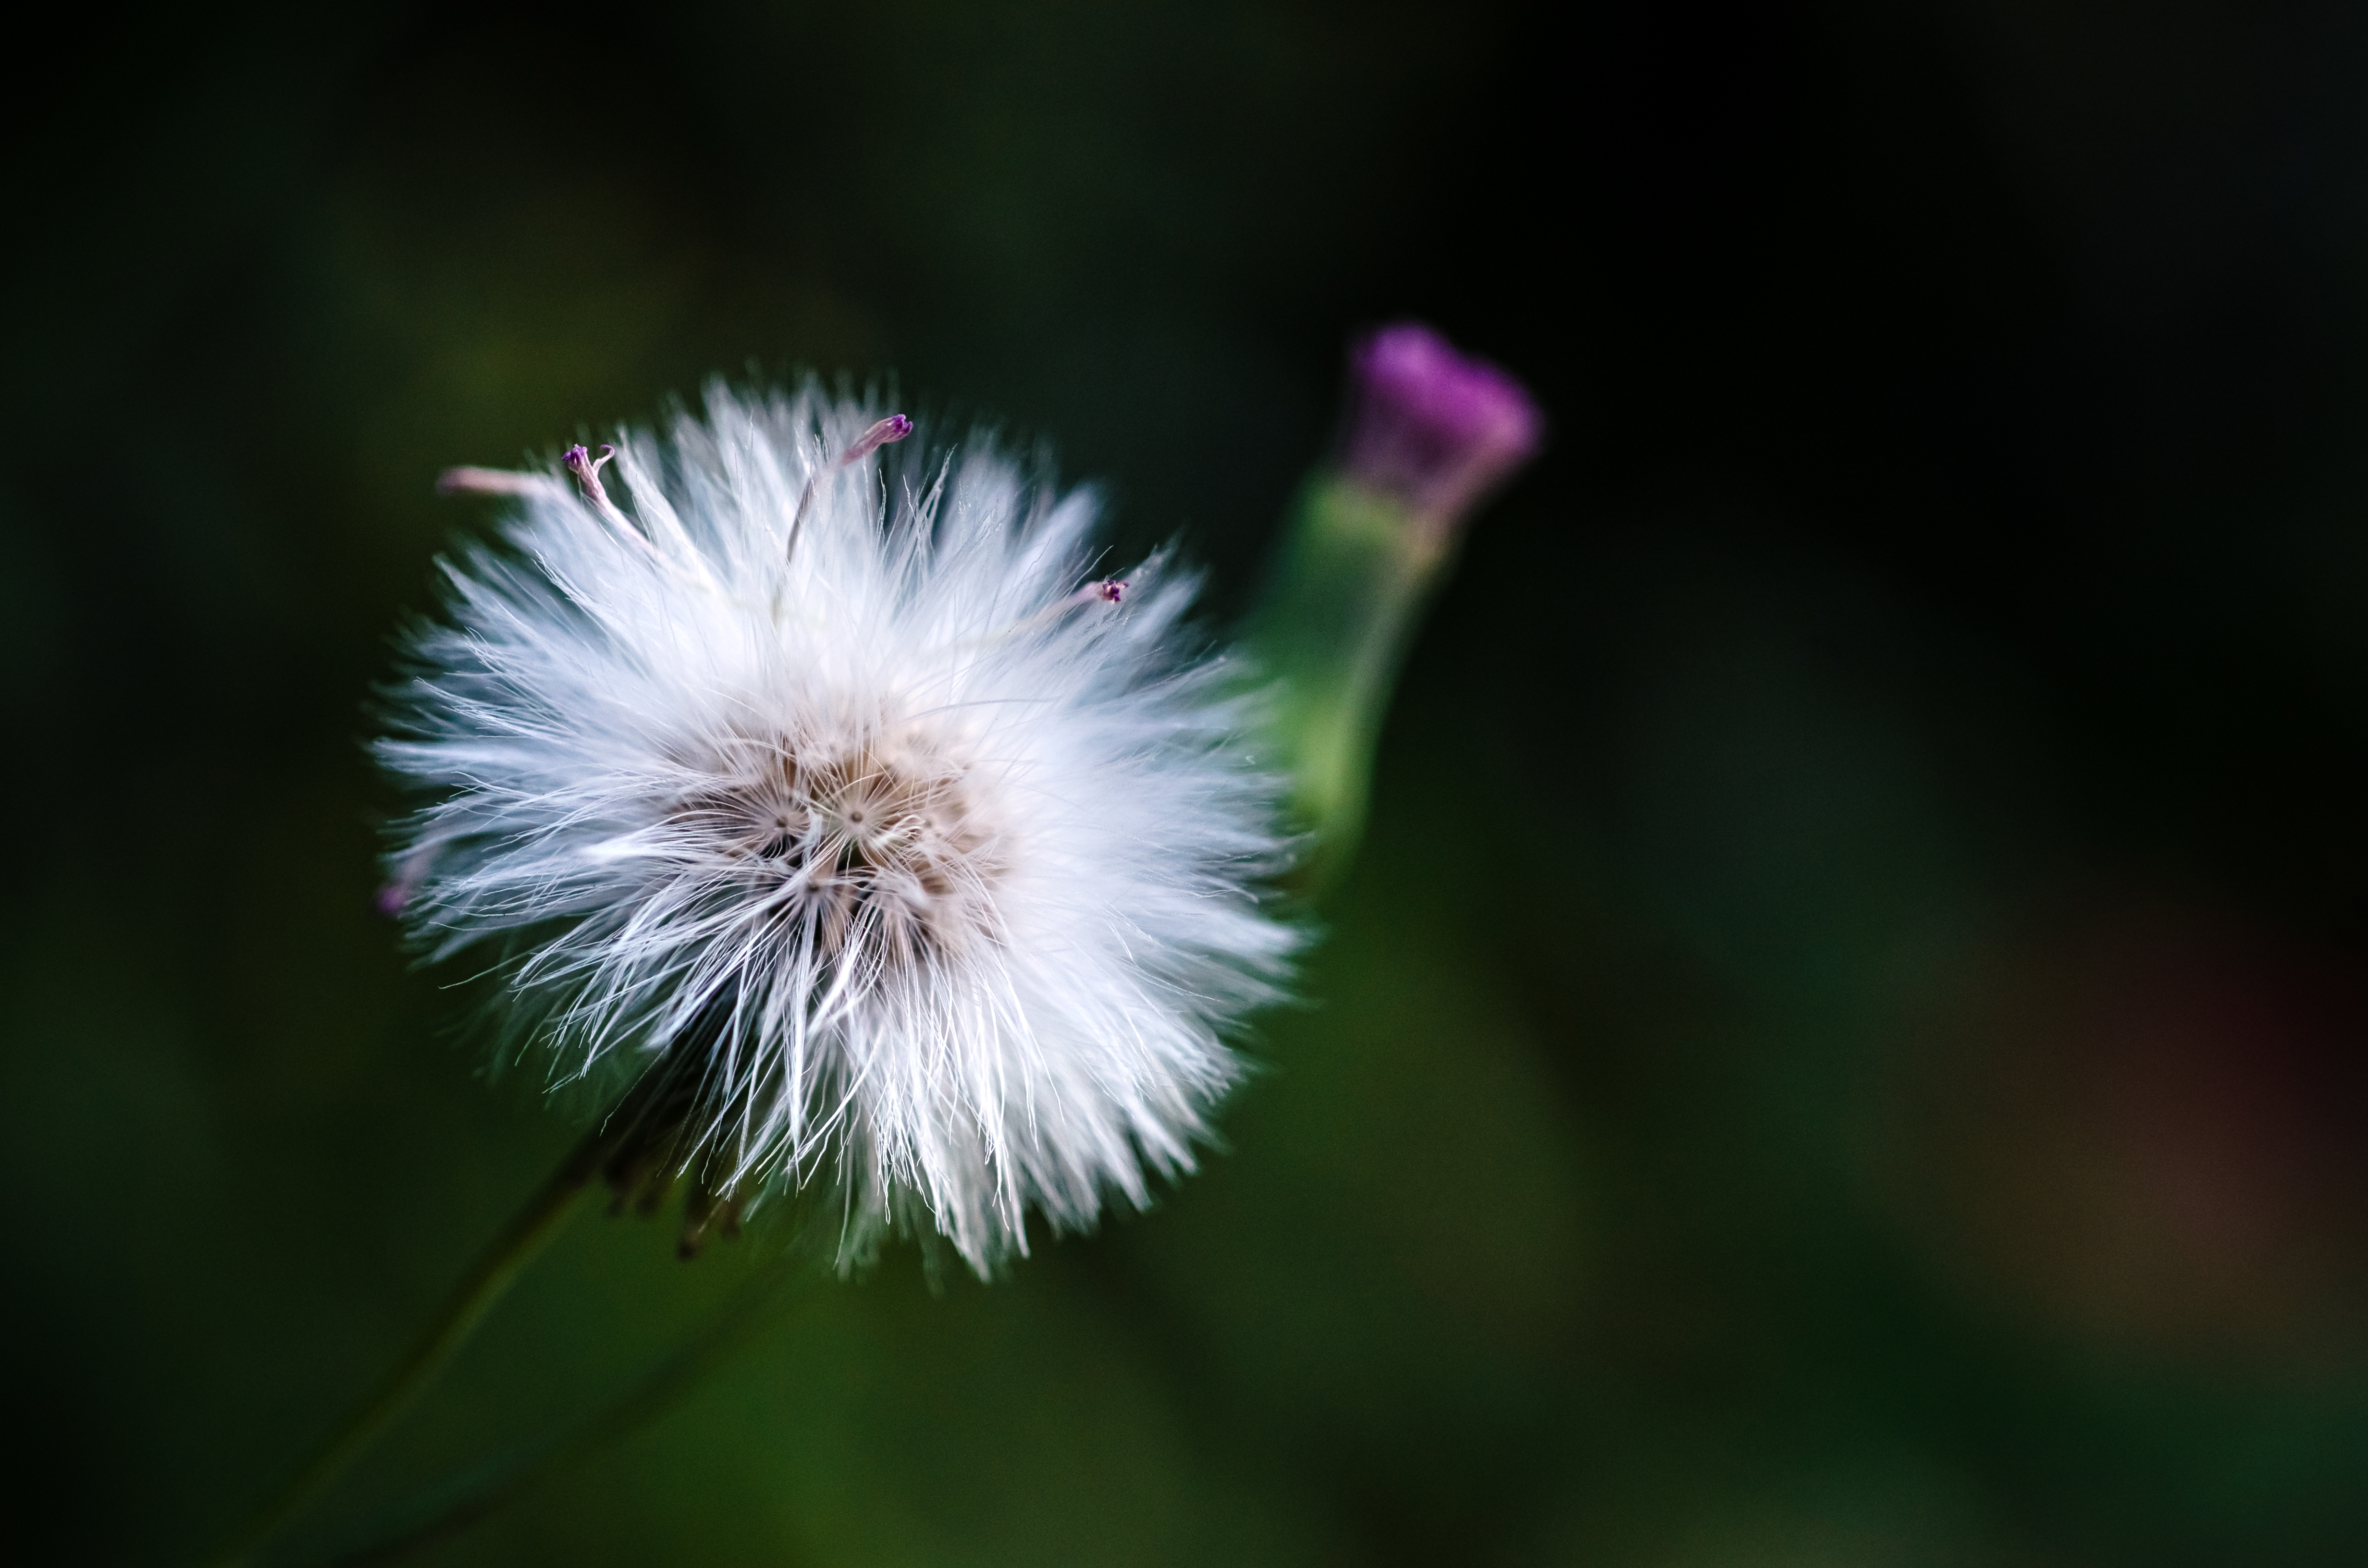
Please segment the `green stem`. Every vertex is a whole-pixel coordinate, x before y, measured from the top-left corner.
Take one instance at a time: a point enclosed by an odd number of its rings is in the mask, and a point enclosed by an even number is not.
[[[598,1131],[584,1141],[534,1194],[477,1260],[420,1338],[344,1423],[327,1437],[250,1517],[211,1562],[212,1568],[249,1568],[258,1552],[359,1458],[435,1380],[541,1247],[553,1236],[598,1168],[604,1145]]]
[[[575,1425],[502,1457],[446,1477],[394,1509],[363,1543],[317,1561],[315,1568],[364,1568],[391,1562],[452,1535],[512,1502],[543,1481],[641,1428],[664,1412],[768,1324],[767,1312],[797,1266],[795,1251],[770,1264],[746,1283],[697,1336],[609,1403]]]
[[[1347,867],[1360,835],[1376,740],[1400,665],[1428,597],[1451,559],[1452,538],[1426,526],[1396,501],[1332,474],[1319,473],[1303,489],[1265,590],[1244,629],[1244,647],[1259,678],[1271,682],[1269,735],[1292,782],[1292,808],[1298,826],[1315,837],[1312,854],[1295,879],[1302,892],[1314,894]]]

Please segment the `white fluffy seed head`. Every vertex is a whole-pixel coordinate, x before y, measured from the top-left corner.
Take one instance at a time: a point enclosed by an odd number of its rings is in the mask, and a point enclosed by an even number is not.
[[[662,441],[628,437],[605,472],[578,449],[560,478],[456,470],[455,486],[520,497],[505,549],[477,549],[449,567],[449,618],[418,632],[381,758],[431,801],[404,823],[393,860],[406,920],[431,953],[501,941],[512,994],[560,1080],[609,1076],[673,1119],[663,1158],[729,1202],[819,1177],[837,1187],[845,1260],[862,1256],[893,1224],[929,1222],[982,1272],[1024,1244],[1030,1209],[1062,1229],[1090,1224],[1106,1198],[1144,1202],[1149,1175],[1190,1169],[1207,1110],[1239,1071],[1222,1032],[1276,990],[1293,936],[1258,907],[1257,882],[1279,864],[1271,787],[1237,744],[1246,718],[1217,663],[1190,656],[1181,624],[1193,585],[1155,559],[1125,583],[1087,583],[1095,502],[1032,485],[993,450],[884,469],[873,412],[807,391],[758,403],[717,388]]]

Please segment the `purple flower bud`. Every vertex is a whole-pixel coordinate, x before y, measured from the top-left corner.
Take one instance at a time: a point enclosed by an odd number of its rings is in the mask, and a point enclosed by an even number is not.
[[[1341,463],[1346,476],[1358,483],[1398,499],[1440,533],[1452,528],[1478,500],[1532,457],[1541,440],[1542,417],[1524,388],[1503,370],[1462,355],[1431,328],[1408,321],[1378,329],[1352,348],[1353,408]]]

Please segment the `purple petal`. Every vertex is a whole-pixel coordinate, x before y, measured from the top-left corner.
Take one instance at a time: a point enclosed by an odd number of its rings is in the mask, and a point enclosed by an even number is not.
[[[1543,432],[1540,413],[1521,384],[1497,368],[1460,354],[1442,336],[1423,324],[1408,322],[1382,327],[1355,346],[1351,355],[1354,408],[1342,464],[1349,477],[1395,497],[1439,526],[1450,526],[1535,453]]]

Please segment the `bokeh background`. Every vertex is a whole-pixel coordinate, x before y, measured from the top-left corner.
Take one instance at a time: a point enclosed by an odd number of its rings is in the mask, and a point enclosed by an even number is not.
[[[421,1560],[444,1564],[2301,1564],[2368,1561],[2368,17],[2353,6],[2228,1],[1342,6],[1302,0],[774,6],[92,9],[6,59],[0,598],[8,896],[0,904],[2,1556],[26,1563],[185,1562],[350,1402],[573,1135],[526,1085],[481,1080],[456,974],[415,971],[370,906],[387,790],[359,750],[396,618],[432,602],[431,561],[488,513],[430,493],[446,463],[512,464],[734,375],[846,371],[962,426],[984,418],[1106,483],[1126,550],[1179,535],[1211,572],[1213,616],[1242,606],[1297,477],[1327,440],[1347,333],[1417,314],[1526,377],[1551,413],[1553,449],[1482,522],[1413,657],[1383,743],[1374,828],[1294,1008],[1264,1018],[1222,1153],[1151,1211],[1040,1249],[1004,1283],[928,1282],[908,1251],[855,1284],[827,1284],[668,1419]],[[666,1226],[585,1214],[422,1410],[295,1543],[623,1385],[746,1273],[762,1238],[678,1265]]]

